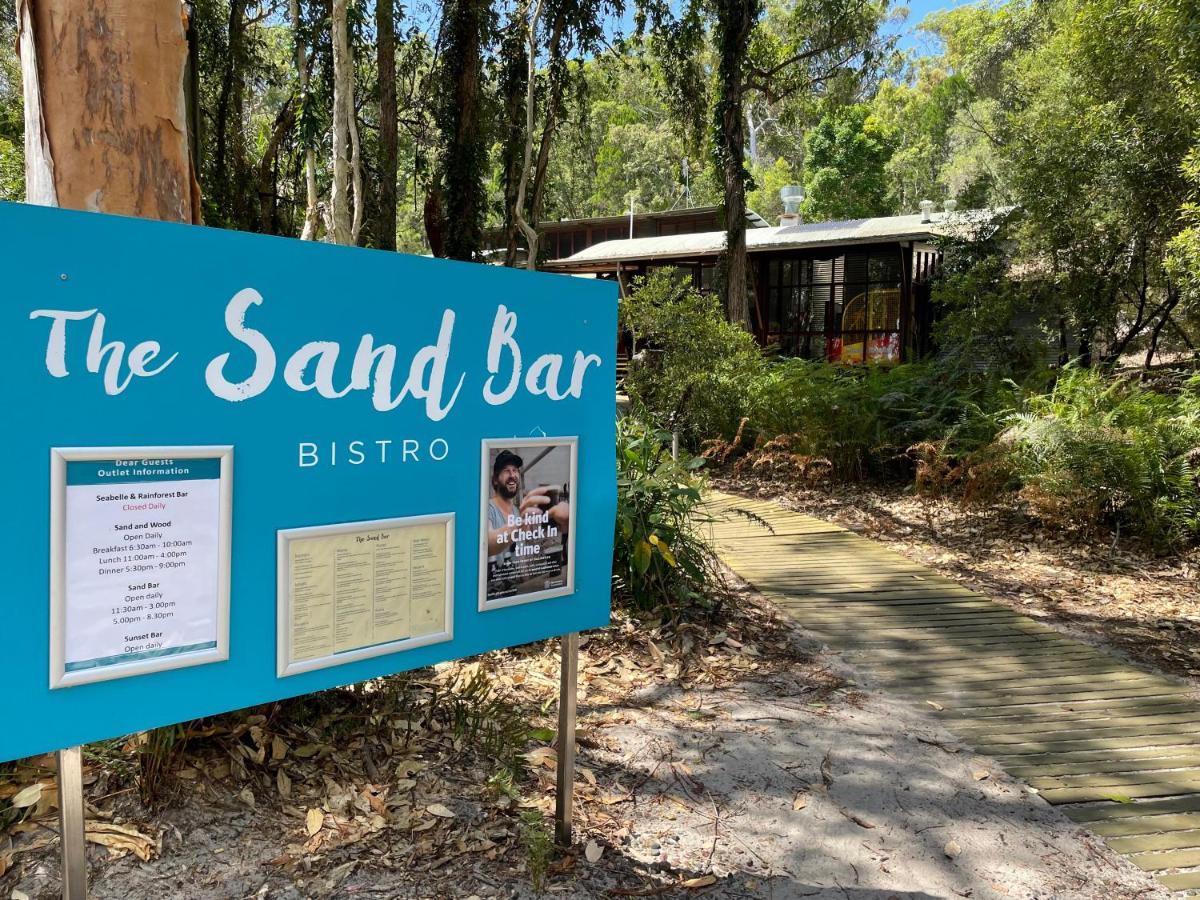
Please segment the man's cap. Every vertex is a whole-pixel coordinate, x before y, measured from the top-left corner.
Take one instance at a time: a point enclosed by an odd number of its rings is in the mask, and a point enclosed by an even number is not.
[[[493,464],[493,476],[497,475],[501,471],[508,466],[514,465],[519,469],[523,468],[523,460],[520,456],[508,449],[503,449],[497,456]]]

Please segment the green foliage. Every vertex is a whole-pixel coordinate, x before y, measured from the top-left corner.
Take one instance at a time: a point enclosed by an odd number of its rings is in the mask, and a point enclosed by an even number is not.
[[[1052,271],[1058,302],[1072,325],[1075,349],[1086,361],[1112,362],[1137,345],[1158,316],[1178,304],[1165,269],[1167,246],[1180,229],[1180,206],[1187,194],[1182,165],[1200,122],[1176,93],[1173,54],[1160,39],[1163,23],[1149,8],[1133,0],[1057,2],[1046,22],[1052,29],[1036,47],[1014,59],[1007,71],[1016,100],[1003,118],[1001,158],[1016,199],[1026,208],[1019,236],[1022,255],[1042,261]]]
[[[24,165],[24,153],[22,145],[17,145],[0,136],[0,200],[15,201],[23,201],[25,194]]]
[[[944,266],[932,289],[932,303],[940,314],[934,330],[939,345],[963,356],[971,356],[987,365],[990,371],[1015,375],[1031,372],[1047,364],[1047,352],[1059,344],[1057,309],[1042,279],[1015,277],[1009,250],[1010,223],[1018,214],[1010,213],[974,227],[960,226],[958,233],[939,242],[944,256]]]
[[[806,136],[804,174],[805,199],[801,208],[807,220],[852,219],[884,215],[890,213],[889,190],[885,170],[893,149],[893,137],[864,103],[828,112]]]
[[[137,735],[138,757],[138,789],[143,804],[149,808],[164,800],[164,786],[168,777],[178,768],[186,747],[187,733],[185,725],[175,724],[154,729]]]
[[[747,193],[747,207],[760,215],[773,224],[783,212],[783,207],[780,192],[783,187],[797,183],[799,179],[792,164],[784,157],[777,157],[773,164],[752,167],[755,189]]]
[[[519,841],[526,858],[526,864],[533,890],[540,894],[544,889],[553,852],[553,839],[550,828],[541,812],[536,809],[528,809],[521,812],[519,831]]]
[[[997,378],[974,374],[967,363],[949,357],[934,361],[903,365],[888,370],[877,367],[849,368],[792,358],[773,364],[753,386],[748,422],[762,442],[786,436],[790,453],[828,460],[835,476],[847,480],[912,474],[911,447],[928,442],[938,442],[942,454],[959,458],[989,442],[996,432],[996,409],[1005,392]]]
[[[1109,379],[1094,371],[1071,367],[1064,370],[1051,392],[1029,396],[1021,410],[1010,415],[1001,443],[1010,447],[1015,469],[1024,486],[1022,494],[1040,516],[1052,524],[1086,529],[1101,524],[1134,531],[1149,541],[1167,549],[1200,537],[1200,376],[1195,376],[1176,396],[1155,392],[1129,380]]]
[[[631,295],[621,301],[621,321],[633,332],[637,350],[625,381],[628,393],[643,414],[660,427],[680,432],[686,442],[694,447],[713,434],[732,434],[743,413],[748,383],[763,363],[753,336],[726,320],[718,298],[693,290],[682,276],[669,269],[660,269],[635,281]]]
[[[22,87],[20,65],[16,52],[16,29],[12,11],[6,11],[0,18],[0,200],[19,201],[24,200],[24,131]]]
[[[1184,227],[1169,243],[1167,266],[1185,300],[1184,318],[1193,326],[1200,325],[1200,145],[1188,155],[1182,168],[1183,173],[1191,185],[1191,195],[1181,208]]]
[[[617,443],[618,506],[613,567],[616,597],[622,602],[645,612],[664,607],[675,609],[710,606],[721,579],[715,555],[701,530],[707,519],[701,508],[700,482],[695,472],[705,461],[682,454],[677,462],[671,455],[669,434],[647,427],[629,416],[618,422]]]
[[[987,207],[991,198],[979,190],[987,178],[989,143],[983,138],[965,140],[959,116],[971,99],[971,89],[963,76],[948,72],[929,59],[915,63],[912,84],[888,79],[883,82],[871,105],[873,116],[891,140],[892,152],[884,167],[892,211],[899,213],[916,211],[922,199],[958,198],[964,207]]]
[[[453,259],[474,260],[482,248],[482,232],[486,213],[485,174],[488,170],[488,146],[481,81],[484,56],[494,25],[494,16],[490,4],[481,0],[444,0],[441,39],[443,45],[433,116],[441,136],[443,150],[440,168],[440,182],[445,214],[444,224],[445,232],[444,255]]]

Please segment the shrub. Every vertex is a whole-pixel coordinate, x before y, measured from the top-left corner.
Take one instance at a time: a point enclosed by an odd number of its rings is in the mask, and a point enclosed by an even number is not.
[[[1200,461],[1200,376],[1193,377],[1176,396],[1158,393],[1129,380],[1115,379],[1095,371],[1071,367],[1064,370],[1050,393],[1028,396],[1022,409],[1007,418],[1008,428],[998,440],[1009,447],[1014,468],[1022,483],[1022,494],[1036,514],[1051,525],[1085,527],[1098,525],[1135,530],[1152,544],[1170,548],[1200,536],[1200,486],[1197,482],[1197,465]]]
[[[617,599],[643,610],[653,610],[660,606],[711,605],[721,589],[721,578],[715,554],[701,531],[708,518],[701,507],[700,481],[695,473],[704,460],[683,456],[676,462],[669,452],[670,436],[627,417],[618,422],[617,459],[618,506],[613,569]]]
[[[763,367],[763,360],[752,335],[725,320],[719,298],[694,291],[679,273],[660,268],[646,277],[635,279],[632,295],[621,301],[622,324],[634,334],[636,352],[624,384],[640,415],[662,428],[679,432],[686,445],[694,447],[713,435],[732,436],[744,411],[750,385]]]
[[[890,369],[836,367],[826,363],[792,359],[775,362],[753,386],[748,404],[749,423],[763,441],[777,445],[784,436],[791,452],[801,457],[828,460],[836,477],[844,479],[912,474],[914,447],[921,447],[927,455],[935,451],[944,466],[989,443],[999,429],[999,418],[1013,392],[997,379],[975,373],[964,360],[946,357],[933,361],[902,365]]]

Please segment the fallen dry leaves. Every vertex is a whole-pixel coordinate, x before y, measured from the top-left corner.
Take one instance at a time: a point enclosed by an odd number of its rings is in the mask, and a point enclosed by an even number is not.
[[[85,826],[85,840],[103,846],[107,849],[111,858],[118,859],[131,853],[144,863],[157,856],[161,849],[159,838],[154,838],[131,826],[89,820]]]
[[[458,865],[486,866],[496,881],[513,884],[529,879],[526,819],[532,812],[550,827],[558,762],[555,712],[558,690],[558,644],[551,641],[190,724],[169,802],[240,811],[268,840],[287,835],[270,865],[271,878],[321,877],[330,889],[362,865],[417,876],[438,895],[459,881]],[[801,668],[789,627],[774,610],[734,598],[710,617],[692,621],[615,615],[613,627],[581,638],[575,824],[579,847],[557,855],[547,870],[551,880],[599,878],[604,889],[636,896],[648,883],[651,894],[701,889],[718,883],[716,875],[639,863],[624,848],[637,823],[639,782],[610,760],[614,745],[604,732],[645,708],[644,692],[660,684],[709,691],[752,677]],[[151,812],[141,808],[130,778],[139,742],[132,739],[109,749],[126,768],[88,761],[86,781],[91,785],[87,840],[130,866],[173,853],[171,832],[154,826]],[[21,815],[0,838],[0,894],[16,885],[21,871],[58,846],[52,827],[57,799],[51,757],[0,770],[0,806]],[[722,709],[701,704],[667,704],[657,712],[690,726],[723,716]],[[674,759],[666,771],[686,797],[704,797],[705,788],[685,762]],[[842,683],[814,664],[810,699],[817,702]],[[504,759],[517,769],[506,776]]]

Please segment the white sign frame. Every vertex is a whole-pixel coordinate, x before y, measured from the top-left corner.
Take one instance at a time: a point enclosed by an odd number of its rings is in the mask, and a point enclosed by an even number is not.
[[[442,513],[282,529],[277,532],[277,677],[281,678],[450,641],[453,637],[454,626],[455,512]],[[444,627],[441,631],[300,661],[293,661],[291,657],[291,589],[289,544],[293,540],[389,528],[401,528],[438,523],[445,524],[445,590]]]
[[[50,689],[56,689],[223,661],[229,658],[233,453],[233,445],[195,446],[160,446],[58,447],[50,449]],[[68,462],[139,458],[146,459],[220,459],[218,524],[217,605],[217,635],[215,648],[70,672],[66,672],[66,478]]]
[[[515,449],[556,445],[570,447],[571,488],[578,497],[578,436],[547,436],[530,438],[485,438],[481,443],[481,485],[478,596],[478,612],[485,612],[574,594],[576,590],[575,568],[578,507],[573,498],[571,506],[567,545],[568,551],[567,582],[566,586],[505,598],[487,600],[488,555],[487,551],[488,511],[491,489],[491,468],[489,462],[490,450],[494,448]]]

